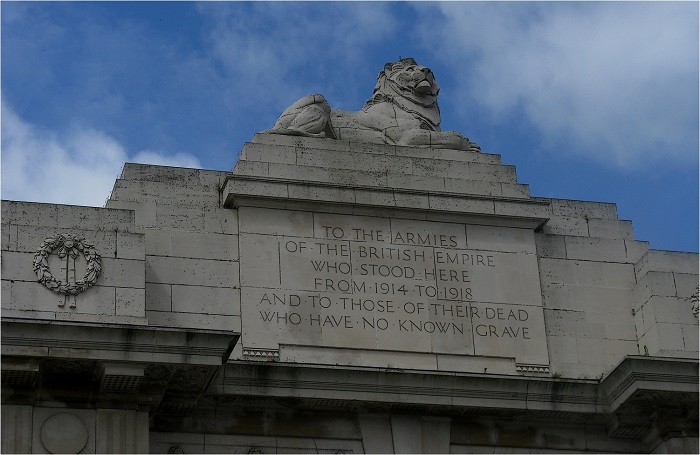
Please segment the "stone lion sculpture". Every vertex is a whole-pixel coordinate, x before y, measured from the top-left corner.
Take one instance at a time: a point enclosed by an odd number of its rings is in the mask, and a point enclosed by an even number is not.
[[[360,111],[348,111],[332,109],[322,95],[314,94],[303,97],[285,110],[272,128],[264,133],[319,137],[365,142],[397,145],[444,148],[462,150],[479,151],[480,147],[456,131],[440,131],[440,112],[437,101],[439,87],[430,68],[418,65],[413,58],[405,58],[395,62],[387,63],[378,76],[373,95]]]

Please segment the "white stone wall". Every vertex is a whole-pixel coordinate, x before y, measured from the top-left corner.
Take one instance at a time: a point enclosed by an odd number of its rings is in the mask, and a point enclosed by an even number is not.
[[[219,188],[226,174],[222,172],[127,164],[107,203],[107,207],[134,210],[136,229],[143,234],[145,241],[146,314],[150,325],[222,330],[240,332],[240,306],[237,216],[235,211],[221,208]]]
[[[144,237],[134,229],[133,213],[129,211],[37,203],[2,201],[2,309],[4,318],[12,317],[54,320],[128,324],[146,324],[144,301],[145,290]],[[70,302],[64,296],[54,293],[39,283],[33,268],[34,257],[45,239],[63,233],[77,234],[85,238],[85,243],[93,245],[97,253],[101,256],[102,272],[93,286],[74,297],[75,308],[71,308]],[[61,262],[53,253],[49,262],[51,274],[61,280]],[[80,255],[76,261],[76,275],[79,280],[85,272],[85,259]]]

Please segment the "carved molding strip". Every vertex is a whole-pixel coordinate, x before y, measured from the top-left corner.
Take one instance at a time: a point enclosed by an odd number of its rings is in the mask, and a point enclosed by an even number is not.
[[[516,364],[516,371],[523,373],[541,373],[548,374],[550,373],[550,369],[549,365],[534,365],[520,364]]]
[[[248,360],[270,361],[269,360],[275,361],[279,361],[279,350],[269,349],[247,348],[243,348],[243,356]]]

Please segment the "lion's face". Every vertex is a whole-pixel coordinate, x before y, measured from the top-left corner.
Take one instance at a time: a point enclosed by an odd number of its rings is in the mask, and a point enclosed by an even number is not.
[[[403,60],[398,62],[393,63],[389,68],[385,68],[386,77],[401,87],[411,92],[420,97],[427,96],[437,96],[439,91],[439,87],[430,68],[418,65],[411,61],[407,62]]]

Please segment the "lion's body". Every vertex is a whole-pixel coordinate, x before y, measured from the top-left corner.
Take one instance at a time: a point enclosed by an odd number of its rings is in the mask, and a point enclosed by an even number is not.
[[[332,110],[322,95],[309,95],[301,99],[285,110],[269,133],[325,137],[331,137],[337,139],[397,145],[426,146],[478,151],[478,146],[455,131],[444,132],[440,131],[440,113],[437,101],[439,88],[430,69],[417,65],[413,59],[403,59],[397,62],[387,64],[380,73],[372,96],[361,110],[357,111]]]

